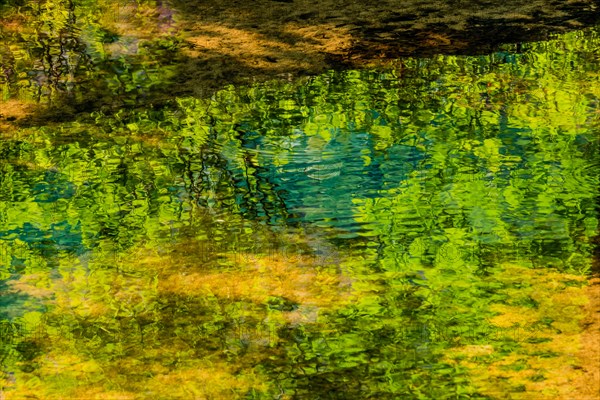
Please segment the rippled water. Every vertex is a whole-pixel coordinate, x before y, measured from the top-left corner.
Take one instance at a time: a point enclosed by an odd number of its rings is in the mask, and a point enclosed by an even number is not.
[[[399,60],[387,69],[333,72],[288,83],[277,80],[256,86],[226,88],[209,99],[179,98],[165,106],[124,109],[116,113],[96,111],[77,120],[24,128],[0,142],[0,270],[3,390],[8,396],[44,398],[329,398],[352,399],[532,398],[560,395],[555,368],[569,364],[574,377],[582,367],[567,343],[578,338],[584,280],[592,264],[592,239],[598,231],[598,130],[600,126],[599,38],[593,28],[521,47],[507,46],[493,55]]]

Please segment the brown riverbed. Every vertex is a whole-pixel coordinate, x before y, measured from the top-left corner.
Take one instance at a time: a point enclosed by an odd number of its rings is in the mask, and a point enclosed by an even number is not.
[[[571,1],[523,0],[494,1],[468,0],[429,1],[421,0],[371,2],[366,0],[345,1],[333,0],[314,2],[306,0],[262,0],[250,2],[231,0],[201,2],[174,0],[159,7],[158,17],[164,32],[170,30],[182,35],[189,47],[184,50],[185,60],[179,80],[179,91],[203,91],[229,83],[235,83],[248,79],[267,79],[275,75],[293,76],[315,74],[334,68],[360,68],[403,56],[429,56],[435,54],[484,54],[494,50],[501,43],[519,43],[546,39],[553,33],[560,33],[597,23],[600,16],[597,2],[592,0]]]
[[[148,93],[136,97],[135,102],[161,104],[178,95],[206,96],[230,84],[240,84],[277,78],[294,79],[301,76],[318,74],[330,69],[358,68],[389,63],[393,59],[405,56],[429,56],[435,54],[486,54],[504,43],[520,43],[547,39],[550,35],[592,25],[600,21],[600,9],[596,0],[529,0],[486,1],[482,0],[452,0],[433,2],[424,0],[380,1],[375,3],[364,0],[347,1],[327,0],[316,2],[305,0],[261,0],[250,2],[238,0],[206,1],[163,0],[154,2],[109,1],[101,3],[101,25],[121,38],[115,43],[104,45],[106,53],[112,58],[127,57],[147,63],[136,51],[144,43],[162,37],[174,45],[151,63],[170,66],[171,76]],[[49,107],[24,107],[25,101],[17,99],[1,107],[0,128],[7,129],[15,125],[36,125],[42,120],[65,120],[77,114],[102,108],[122,106],[112,92],[97,79],[89,79],[89,74],[78,83],[80,96],[69,96],[54,92],[53,104]],[[25,14],[5,10],[0,26],[0,37],[26,33],[33,28]],[[131,103],[131,99],[124,99],[124,103]]]

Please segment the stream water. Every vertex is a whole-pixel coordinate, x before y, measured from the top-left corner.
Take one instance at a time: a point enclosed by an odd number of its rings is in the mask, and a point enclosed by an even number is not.
[[[1,396],[8,398],[356,399],[567,398],[562,378],[574,379],[587,368],[577,356],[587,276],[592,266],[593,240],[598,231],[600,92],[600,38],[596,27],[560,35],[544,42],[502,46],[494,54],[401,59],[379,68],[328,72],[320,75],[223,88],[208,98],[178,96],[160,104],[149,101],[146,91],[171,70],[129,61],[123,50],[100,78],[85,71],[99,56],[90,44],[98,31],[81,32],[82,42],[58,40],[62,49],[22,76],[6,68],[0,114],[18,99],[84,102],[74,77],[90,74],[82,87],[111,88],[119,108],[97,107],[68,118],[28,119],[0,140],[0,334]],[[29,62],[12,45],[12,59]],[[103,43],[119,42],[104,31]]]

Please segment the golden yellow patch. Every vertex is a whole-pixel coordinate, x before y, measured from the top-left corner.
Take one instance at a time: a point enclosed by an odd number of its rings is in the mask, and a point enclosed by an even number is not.
[[[511,399],[596,399],[598,394],[598,371],[592,365],[598,365],[598,346],[591,348],[598,343],[600,334],[599,330],[582,332],[581,322],[598,312],[598,300],[591,300],[589,287],[585,286],[586,277],[509,265],[496,278],[508,285],[505,291],[510,299],[509,304],[496,304],[491,308],[499,314],[489,320],[492,324],[517,342],[517,346],[508,355],[501,355],[500,349],[489,345],[483,346],[472,345],[454,349],[446,354],[451,363],[462,365],[470,371],[472,383],[485,395],[505,397],[509,395]],[[590,309],[590,304],[595,304],[595,310]]]
[[[173,273],[161,278],[158,286],[161,291],[181,294],[198,293],[209,293],[223,298],[234,299],[245,299],[260,303],[264,303],[272,296],[284,297],[290,300],[304,305],[321,306],[329,306],[346,304],[350,296],[349,287],[342,283],[340,275],[324,270],[319,270],[315,264],[315,258],[309,257],[299,257],[295,260],[278,255],[272,256],[250,255],[243,257],[237,256],[229,256],[236,266],[236,270],[219,272],[183,272]],[[252,261],[235,261],[240,258]]]

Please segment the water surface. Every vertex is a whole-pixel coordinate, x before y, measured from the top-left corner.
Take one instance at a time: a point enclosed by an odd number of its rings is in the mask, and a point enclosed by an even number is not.
[[[585,282],[592,264],[592,241],[598,230],[598,129],[600,124],[599,39],[596,27],[521,46],[507,45],[491,55],[402,58],[386,68],[331,72],[301,79],[225,88],[209,98],[179,97],[159,106],[134,106],[83,113],[73,120],[20,128],[0,142],[0,270],[3,394],[9,398],[281,398],[324,399],[563,398],[573,394],[563,380],[576,379],[587,367],[577,357]],[[133,68],[121,83],[107,81],[120,93],[143,89],[152,79]]]

